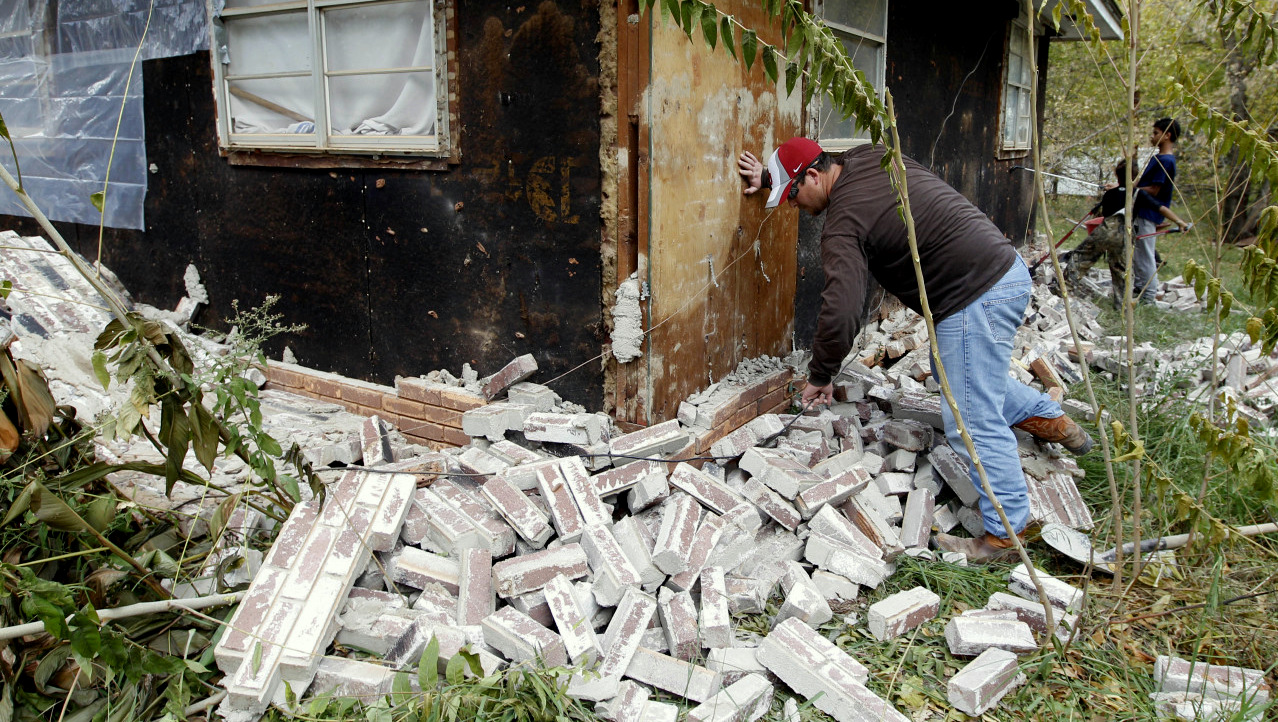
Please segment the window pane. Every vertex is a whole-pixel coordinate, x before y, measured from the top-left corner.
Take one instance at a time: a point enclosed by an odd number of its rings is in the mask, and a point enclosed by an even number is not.
[[[885,0],[826,0],[824,7],[824,18],[828,20],[882,37],[886,36],[886,26],[887,16]]]
[[[224,22],[230,48],[230,62],[224,71],[229,75],[240,75],[300,71],[309,71],[311,67],[311,42],[305,10],[274,15],[243,18],[227,18]]]
[[[875,87],[876,91],[882,91],[880,80],[882,76],[885,48],[882,44],[862,38],[836,32],[852,60],[854,67],[862,72]],[[818,137],[825,140],[838,139],[848,140],[864,138],[868,135],[857,127],[854,118],[843,119],[841,113],[835,111],[828,96],[822,94],[819,115]]]
[[[881,65],[883,61],[883,45],[875,42],[859,38],[849,38],[843,40],[844,46],[851,58],[854,67],[862,72],[871,83],[875,85],[876,89],[881,91],[879,80],[881,76]]]
[[[435,132],[436,105],[432,72],[386,74],[341,76],[332,78],[328,82],[331,131],[332,135],[395,135],[416,136],[431,135]]]
[[[314,134],[314,90],[313,79],[309,76],[302,77],[229,81],[230,93],[229,99],[231,131],[235,133],[293,133]]]
[[[283,4],[282,0],[225,0],[224,5],[226,8],[231,9],[254,7],[266,5]],[[291,3],[299,6],[304,10],[307,3],[303,0],[300,2]]]
[[[436,64],[432,13],[429,2],[412,1],[325,11],[324,18],[326,73],[371,69],[432,68]],[[381,135],[431,135],[435,131],[436,103],[433,71],[330,76],[327,84],[332,134]]]
[[[379,69],[435,66],[435,57],[432,14],[429,2],[418,1],[326,10],[324,14],[326,70],[333,71]]]

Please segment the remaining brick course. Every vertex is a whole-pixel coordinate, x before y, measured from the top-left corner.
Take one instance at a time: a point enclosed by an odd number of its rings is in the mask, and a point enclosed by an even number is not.
[[[431,383],[419,378],[397,378],[395,387],[383,386],[282,362],[273,362],[265,368],[268,388],[274,388],[342,405],[350,412],[368,416],[376,414],[395,425],[397,429],[412,441],[435,448],[465,446],[471,439],[461,431],[462,412],[485,405],[485,398],[459,388]]]

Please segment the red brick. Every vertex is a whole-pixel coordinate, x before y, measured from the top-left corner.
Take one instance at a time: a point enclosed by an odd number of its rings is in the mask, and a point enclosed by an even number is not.
[[[401,398],[397,396],[385,396],[382,400],[382,408],[387,411],[395,413],[405,417],[420,419],[425,418],[424,404],[419,401]]]
[[[341,398],[345,400],[349,400],[369,408],[379,410],[382,408],[382,399],[386,394],[377,390],[351,385],[344,385],[341,391]]]
[[[733,413],[724,421],[715,427],[715,431],[720,431],[725,435],[739,428],[758,416],[757,409],[755,403],[750,403],[743,407],[738,409]]]
[[[443,441],[454,446],[461,447],[469,445],[472,441],[470,437],[458,429],[447,427],[443,427]]]
[[[331,400],[340,400],[342,397],[342,385],[330,379],[313,376],[304,376],[302,388],[318,397]]]
[[[423,379],[415,377],[401,377],[396,380],[396,387],[398,395],[403,398],[433,405],[439,405],[440,399],[438,388],[430,384]]]
[[[708,430],[697,436],[694,440],[696,454],[704,454],[708,452],[712,445],[720,439],[727,435],[730,431],[721,427],[722,428]]]
[[[387,411],[383,409],[376,414],[384,422],[393,426],[402,432],[406,424],[414,424],[419,422],[417,420],[403,417],[396,413]]]
[[[761,415],[767,413],[775,413],[774,409],[779,406],[789,407],[789,398],[788,387],[783,387],[770,392],[757,401],[756,415]]]
[[[454,428],[460,430],[462,426],[462,416],[461,412],[454,410],[437,406],[423,405],[423,418],[438,425]]]
[[[763,396],[769,391],[769,379],[765,378],[748,386],[741,392],[740,399],[742,404],[745,404],[756,401]]]
[[[678,464],[680,459],[687,459],[703,452],[699,451],[700,442],[694,439],[685,446],[671,455],[672,461],[665,462],[666,470],[667,474],[671,473]],[[687,462],[699,469],[704,464],[704,460]]]
[[[784,388],[788,389],[790,383],[794,377],[793,372],[787,369],[782,369],[768,376],[766,379],[769,392]]]
[[[290,370],[268,365],[265,370],[267,378],[269,383],[291,388],[298,389],[303,388],[304,384],[304,375],[295,371]]]
[[[466,411],[486,404],[483,397],[459,388],[443,387],[439,389],[439,406],[460,411]]]

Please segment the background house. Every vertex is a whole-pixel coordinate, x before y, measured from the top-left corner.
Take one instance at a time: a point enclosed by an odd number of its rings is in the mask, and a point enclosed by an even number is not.
[[[762,154],[793,134],[811,133],[832,149],[863,141],[856,129],[766,81],[759,63],[749,72],[721,49],[712,51],[635,2],[544,0],[524,4],[423,0],[325,3],[218,0],[210,8],[185,0],[163,3],[179,39],[141,63],[137,146],[144,152],[136,223],[105,229],[101,256],[139,300],[169,308],[183,295],[182,271],[193,262],[210,291],[210,303],[196,322],[218,326],[235,300],[254,306],[267,294],[281,294],[278,310],[309,329],[286,341],[303,365],[382,383],[470,362],[483,375],[525,352],[539,359],[539,377],[566,398],[640,424],[672,417],[681,399],[731,370],[743,358],[787,352],[810,341],[821,285],[815,222],[786,207],[765,215],[761,201],[742,197],[733,159],[744,148]],[[1017,29],[1030,22],[1016,0],[993,0],[978,7],[936,1],[826,0],[813,7],[841,37],[869,79],[894,91],[905,150],[959,188],[1018,243],[1031,231],[1033,176],[1008,170],[1029,163],[1029,47]],[[129,34],[111,31],[117,15],[143,16],[149,5],[122,0],[96,18],[74,14],[70,0],[0,0],[25,13],[27,27],[10,20],[0,80],[0,113],[16,118],[22,78],[28,78],[23,117],[37,118],[75,84],[67,74],[59,87],[40,86],[41,69],[75,53],[91,68],[94,42],[127,49]],[[634,272],[643,284],[644,327],[653,329],[635,362],[604,361],[617,285]],[[69,241],[91,259],[99,252],[98,227],[80,219],[58,224]],[[731,0],[719,6],[746,24],[764,25],[757,4]],[[0,223],[23,232],[38,232],[28,219],[4,217]],[[1039,44],[1040,84],[1045,76],[1049,43]],[[97,29],[96,41],[81,40],[72,27]],[[1107,0],[1095,15],[1118,15]],[[113,119],[119,102],[98,110]],[[209,39],[191,53],[191,37]]]

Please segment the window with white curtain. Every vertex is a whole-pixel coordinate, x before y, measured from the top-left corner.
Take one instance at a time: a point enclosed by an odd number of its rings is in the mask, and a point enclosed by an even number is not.
[[[220,141],[229,150],[255,150],[441,156],[450,154],[446,87],[447,67],[442,0],[227,0],[214,19],[214,65]]]
[[[825,24],[843,45],[852,61],[854,68],[859,69],[881,97],[885,81],[888,0],[823,0],[816,9]],[[841,113],[834,109],[829,97],[822,93],[812,116],[815,124],[812,134],[826,151],[839,152],[869,140],[868,130],[858,127],[854,118],[844,119]]]
[[[1023,7],[1019,18],[1009,24],[1006,60],[1004,66],[1004,77],[1000,145],[1002,151],[1025,151],[1030,148],[1032,133],[1032,121],[1031,104],[1033,100],[1033,81],[1032,48],[1028,37],[1026,14]]]

